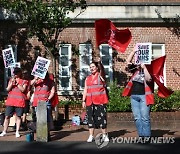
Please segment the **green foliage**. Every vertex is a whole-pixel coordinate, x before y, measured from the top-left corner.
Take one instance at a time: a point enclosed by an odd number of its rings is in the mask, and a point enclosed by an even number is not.
[[[56,55],[58,50],[58,38],[61,31],[72,23],[73,18],[72,18],[68,17],[68,14],[75,11],[77,9],[79,9],[79,13],[74,17],[75,18],[79,15],[85,10],[87,5],[85,0],[32,0],[0,0],[0,7],[1,7],[8,10],[10,15],[16,18],[16,22],[18,22],[26,25],[28,29],[28,33],[30,37],[35,36],[42,42],[51,56]]]
[[[129,97],[122,97],[122,94],[123,88],[118,87],[117,85],[117,81],[110,83],[109,98],[109,104],[107,106],[108,111],[111,112],[115,112],[119,111],[123,112],[127,111],[131,111],[130,101]]]
[[[156,93],[155,94],[155,104],[151,106],[151,110],[152,112],[161,111],[175,111],[180,110],[180,91],[176,91],[167,98],[162,98],[158,97]]]
[[[5,105],[5,101],[4,100],[0,100],[0,107],[4,107]]]
[[[122,94],[123,88],[118,87],[117,85],[117,81],[113,81],[115,82],[110,83],[109,98],[108,111],[111,112],[127,112],[131,111],[130,98],[128,97],[122,97]],[[175,91],[172,95],[167,98],[160,98],[155,91],[155,104],[151,106],[151,110],[152,112],[167,111],[176,111],[180,110],[180,91]]]
[[[76,105],[80,106],[82,102],[80,101],[68,100],[64,100],[66,101],[60,101],[58,105],[60,107],[64,107],[66,105],[71,105],[76,106]]]
[[[109,102],[107,106],[108,113],[109,112],[130,112],[131,110],[130,98],[128,97],[123,97],[122,94],[123,88],[118,87],[117,82],[118,81],[114,81],[109,84],[110,89],[109,90]],[[176,111],[180,110],[180,91],[175,91],[172,95],[167,98],[160,98],[155,92],[155,104],[151,106],[151,110],[152,112],[167,111]],[[68,101],[62,101],[59,103],[59,107],[61,107],[65,105],[81,106],[81,101],[78,101],[70,100]]]

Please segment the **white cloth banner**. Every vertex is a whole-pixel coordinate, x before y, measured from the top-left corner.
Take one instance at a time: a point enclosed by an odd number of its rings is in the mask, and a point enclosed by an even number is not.
[[[42,79],[44,79],[48,70],[50,64],[50,60],[42,57],[38,56],[32,71],[31,74],[32,75],[38,77]]]
[[[135,64],[137,64],[137,65],[142,63],[145,64],[151,64],[152,56],[152,43],[137,43],[135,49],[136,53],[135,51]]]

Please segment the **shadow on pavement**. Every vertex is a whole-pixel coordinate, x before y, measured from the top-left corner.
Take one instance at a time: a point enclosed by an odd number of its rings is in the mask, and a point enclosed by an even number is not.
[[[172,135],[170,136],[174,135],[177,131],[166,130],[156,129],[157,130],[152,130],[152,137],[161,137],[165,135]]]
[[[172,144],[169,143],[165,144],[125,144],[113,143],[111,142],[106,146],[102,148],[98,148],[96,144],[93,142],[94,143],[78,142],[50,142],[46,143],[34,142],[0,142],[0,154],[25,154],[23,153],[30,154],[65,154],[76,153],[85,154],[89,153],[94,154],[109,154],[110,152],[113,154],[126,154],[130,153],[137,154],[144,154],[160,153],[167,154],[171,153],[175,154],[179,154],[180,150],[179,148],[180,142],[180,138],[176,138],[174,143]]]
[[[79,128],[81,129],[72,130],[68,130],[64,131],[64,130],[52,132],[51,135],[51,141],[54,141],[62,139],[65,137],[72,135],[73,133],[84,132],[84,131],[88,132],[88,130],[84,128]],[[79,136],[77,135],[77,137],[81,137]]]
[[[122,129],[124,130],[114,131],[108,132],[108,133],[109,138],[113,138],[112,137],[114,138],[117,137],[122,136],[128,133],[132,133],[126,129]]]

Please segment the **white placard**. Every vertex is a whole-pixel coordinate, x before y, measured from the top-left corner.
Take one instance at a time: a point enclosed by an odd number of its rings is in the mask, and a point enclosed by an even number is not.
[[[152,43],[148,43],[150,42],[146,43],[137,43],[135,49],[136,53],[135,51],[135,64],[137,64],[137,65],[142,63],[145,64],[151,64],[152,56]]]
[[[21,68],[21,66],[20,62],[16,62],[12,68],[11,66],[11,76],[15,75],[14,74],[14,68],[17,68],[15,67]]]
[[[10,48],[9,48],[2,50],[4,63],[6,69],[7,68],[14,67],[15,63],[15,60],[13,50],[11,46]]]
[[[31,74],[32,75],[38,77],[42,79],[44,79],[48,70],[50,64],[50,60],[42,57],[38,56],[32,71]]]

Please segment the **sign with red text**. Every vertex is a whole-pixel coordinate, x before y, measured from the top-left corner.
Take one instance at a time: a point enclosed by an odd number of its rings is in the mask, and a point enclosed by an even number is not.
[[[32,75],[38,77],[42,79],[44,79],[48,70],[50,64],[50,60],[42,57],[38,56],[32,71],[31,74]]]
[[[9,48],[2,50],[3,57],[5,68],[9,68],[14,67],[15,63],[15,60],[13,50],[11,46],[10,48]]]
[[[135,64],[143,64],[141,63],[146,64],[151,64],[152,56],[152,43],[148,43],[150,42],[146,43],[137,43],[135,49],[136,53],[135,51]]]

